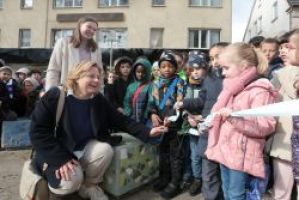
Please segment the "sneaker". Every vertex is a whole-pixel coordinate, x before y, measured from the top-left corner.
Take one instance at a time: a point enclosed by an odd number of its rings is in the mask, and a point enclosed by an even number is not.
[[[82,185],[79,190],[79,194],[82,198],[86,199],[95,200],[108,200],[108,198],[104,193],[102,189],[98,186],[95,186],[87,187],[84,185]]]
[[[200,193],[201,191],[201,185],[202,187],[201,181],[195,180],[194,181],[191,185],[189,189],[189,194],[192,196],[194,196]]]

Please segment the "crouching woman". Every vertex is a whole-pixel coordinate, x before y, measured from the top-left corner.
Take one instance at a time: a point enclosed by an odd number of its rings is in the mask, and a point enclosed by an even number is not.
[[[99,68],[95,62],[85,61],[73,68],[68,75],[64,90],[66,94],[64,108],[59,122],[56,127],[55,122],[56,112],[60,91],[57,87],[48,91],[41,99],[34,111],[32,117],[32,125],[30,135],[32,144],[36,152],[34,159],[37,168],[44,176],[48,183],[51,197],[63,199],[68,196],[73,199],[71,196],[78,192],[82,198],[99,199],[108,199],[98,185],[102,180],[104,174],[111,161],[113,154],[113,150],[111,144],[113,141],[107,129],[115,126],[137,137],[146,142],[149,136],[155,136],[165,131],[166,127],[157,127],[152,129],[148,129],[143,125],[135,122],[120,113],[110,105],[104,97],[98,92],[100,91],[101,73]]]

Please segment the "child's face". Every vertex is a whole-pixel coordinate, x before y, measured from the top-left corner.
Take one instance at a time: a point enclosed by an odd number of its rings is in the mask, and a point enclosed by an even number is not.
[[[288,46],[288,57],[290,64],[297,66],[299,66],[299,45],[297,45],[299,41],[299,35],[295,35],[290,37],[290,40],[287,46]]]
[[[144,66],[140,65],[139,64],[136,68],[135,73],[136,79],[139,80],[143,80],[146,74],[146,72]]]
[[[122,63],[121,62],[120,67],[119,69],[122,76],[127,77],[129,76],[131,70],[131,66],[130,63]]]
[[[37,73],[34,73],[30,76],[33,78],[37,80],[38,81],[42,80],[41,79],[41,74]]]
[[[162,61],[160,64],[160,72],[162,76],[163,74],[163,77],[168,78],[174,77],[172,76],[176,73],[176,69],[170,62],[166,61]]]
[[[233,55],[223,54],[225,55],[221,55],[219,61],[221,65],[222,69],[222,73],[225,78],[234,78],[241,74],[244,69],[240,66],[230,60],[229,57]]]
[[[288,56],[289,49],[288,51],[287,43],[284,43],[280,45],[279,52],[279,56],[282,60],[285,65],[288,65],[289,61]]]
[[[29,81],[24,81],[23,85],[24,83],[24,91],[27,93],[31,92],[33,89],[33,84]]]
[[[154,77],[158,77],[160,74],[160,69],[157,67],[156,67],[152,69],[152,73]]]
[[[26,77],[27,77],[25,73],[17,73],[17,75],[18,79],[22,81],[26,79]]]
[[[210,49],[209,54],[211,66],[214,68],[216,68],[220,67],[219,60],[219,56],[222,52],[224,48],[220,47],[212,47],[214,48]]]
[[[7,82],[12,76],[11,72],[8,70],[4,70],[0,72],[0,80],[4,82]]]
[[[201,68],[197,67],[199,68],[191,68],[190,70],[190,74],[192,78],[196,80],[200,79],[205,75],[205,71],[204,69],[200,67]]]
[[[268,61],[268,62],[272,61],[277,54],[278,52],[278,47],[276,43],[262,43],[261,48],[262,53],[265,55]]]

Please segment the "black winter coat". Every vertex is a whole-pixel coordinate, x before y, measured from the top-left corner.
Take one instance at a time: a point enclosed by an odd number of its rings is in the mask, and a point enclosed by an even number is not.
[[[75,142],[70,131],[71,130],[70,125],[69,116],[72,112],[68,112],[64,109],[57,128],[56,137],[54,136],[55,130],[55,119],[58,100],[60,92],[59,88],[53,88],[45,94],[37,105],[32,115],[32,120],[30,136],[33,147],[36,151],[36,155],[39,160],[53,166],[61,166],[73,158],[75,158],[73,151],[75,146]],[[101,94],[97,94],[92,100],[91,113],[92,129],[95,136],[99,141],[107,142],[111,144],[112,139],[108,131],[108,129],[115,126],[122,130],[127,132],[139,138],[145,142],[147,141],[150,130],[142,124],[136,122],[118,112]]]

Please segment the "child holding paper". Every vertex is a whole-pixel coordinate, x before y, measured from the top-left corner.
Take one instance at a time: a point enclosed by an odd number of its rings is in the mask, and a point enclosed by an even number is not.
[[[264,178],[265,174],[265,169],[263,157],[263,150],[265,143],[265,138],[274,131],[276,122],[273,117],[244,117],[242,118],[230,117],[230,113],[234,111],[242,110],[261,106],[275,102],[275,95],[274,88],[268,80],[263,78],[258,78],[258,70],[267,64],[262,58],[260,54],[250,47],[250,45],[243,43],[236,43],[228,46],[220,56],[220,61],[225,79],[223,83],[223,89],[220,94],[215,105],[213,106],[212,113],[216,114],[209,132],[208,147],[206,153],[208,159],[213,160],[220,163],[222,186],[225,199],[246,199],[246,193],[245,186],[249,176]]]

